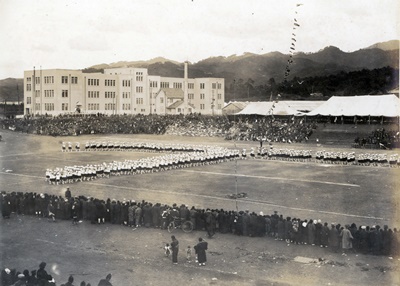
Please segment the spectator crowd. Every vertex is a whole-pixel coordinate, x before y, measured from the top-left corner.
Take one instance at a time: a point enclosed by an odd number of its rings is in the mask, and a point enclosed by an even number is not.
[[[26,117],[19,119],[2,119],[0,122],[3,129],[11,129],[17,131],[42,135],[63,136],[86,134],[166,134],[192,136],[214,136],[223,137],[229,140],[233,139],[246,141],[257,140],[257,137],[261,136],[272,142],[303,142],[308,140],[316,126],[310,118],[307,123],[303,118],[287,117],[280,118],[256,116],[210,116],[193,113],[195,114],[183,115],[105,115],[100,114],[92,115],[71,115]]]
[[[355,138],[354,142],[357,146],[361,147],[365,147],[368,144],[374,146],[376,147],[374,148],[386,148],[384,149],[399,148],[400,146],[400,137],[399,132],[392,130],[385,130],[385,128],[379,128],[370,133],[369,136],[360,138],[360,137]]]
[[[30,270],[26,269],[21,272],[14,269],[5,268],[1,270],[0,277],[0,285],[3,286],[55,286],[57,285],[54,277],[47,272],[46,268],[47,262],[40,262],[38,269]],[[112,275],[108,274],[105,279],[101,279],[97,285],[100,286],[112,286],[111,282],[110,282]],[[73,275],[70,275],[65,283],[59,284],[61,286],[73,286],[79,284],[74,284],[74,279]],[[81,281],[79,285],[82,286],[91,286],[91,283],[86,283],[85,281]]]
[[[399,249],[400,235],[397,228],[391,228],[387,225],[362,225],[358,226],[354,223],[344,224],[323,222],[316,218],[304,218],[284,216],[275,211],[271,214],[255,213],[255,212],[218,209],[205,209],[192,207],[182,204],[169,205],[156,202],[129,200],[125,199],[121,201],[109,198],[105,200],[92,197],[80,196],[73,197],[68,188],[65,197],[31,192],[24,193],[20,192],[4,193],[0,196],[0,203],[3,219],[10,218],[12,213],[19,215],[30,215],[51,220],[72,220],[73,225],[80,221],[88,221],[93,224],[104,224],[108,223],[133,228],[141,227],[167,229],[168,224],[175,219],[192,222],[194,230],[207,231],[208,237],[213,237],[215,233],[230,234],[249,237],[265,237],[296,245],[308,245],[322,247],[328,247],[334,252],[346,252],[350,251],[365,254],[396,256],[400,254]]]

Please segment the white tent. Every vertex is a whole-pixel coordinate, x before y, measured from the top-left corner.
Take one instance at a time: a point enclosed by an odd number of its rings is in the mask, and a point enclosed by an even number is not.
[[[287,104],[283,101],[279,101],[277,102],[251,102],[241,111],[236,114],[241,115],[261,115],[265,116],[270,115],[302,115],[304,114],[292,108]]]
[[[326,116],[376,116],[395,117],[400,116],[400,99],[391,93],[390,95],[376,95],[372,96],[368,95],[344,97],[333,96],[323,104],[307,114],[309,116],[321,115]]]

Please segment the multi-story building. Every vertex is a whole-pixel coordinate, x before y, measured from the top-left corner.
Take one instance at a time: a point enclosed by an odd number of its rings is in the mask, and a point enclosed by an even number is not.
[[[147,68],[119,68],[105,69],[103,73],[84,73],[79,70],[51,69],[47,70],[30,70],[24,72],[24,101],[25,109],[24,114],[39,115],[49,114],[53,115],[79,113],[88,114],[96,113],[109,114],[178,114],[199,113],[213,115],[221,115],[224,104],[224,78],[188,78],[188,64],[185,62],[184,78],[174,78],[149,75]]]

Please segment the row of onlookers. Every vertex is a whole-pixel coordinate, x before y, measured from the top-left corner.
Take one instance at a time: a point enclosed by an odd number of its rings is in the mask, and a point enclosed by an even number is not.
[[[382,227],[378,225],[365,225],[357,227],[354,223],[346,224],[323,222],[317,219],[304,219],[292,217],[285,217],[277,212],[267,215],[260,213],[219,209],[201,209],[185,205],[153,203],[145,201],[124,200],[120,201],[108,198],[104,200],[82,196],[73,197],[68,189],[65,197],[44,194],[28,193],[3,193],[0,197],[2,214],[4,218],[10,217],[11,213],[40,216],[55,220],[72,220],[74,224],[82,220],[89,221],[94,224],[108,223],[130,227],[151,227],[165,229],[172,220],[177,219],[192,222],[194,230],[205,230],[211,238],[217,232],[253,237],[260,237],[265,236],[284,241],[288,243],[314,245],[322,247],[329,247],[332,251],[347,250],[378,255],[386,255],[390,256],[399,255],[400,232],[395,228],[389,228],[386,224]]]

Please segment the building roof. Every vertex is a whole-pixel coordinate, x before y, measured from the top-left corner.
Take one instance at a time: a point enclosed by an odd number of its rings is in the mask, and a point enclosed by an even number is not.
[[[165,95],[167,98],[171,98],[184,99],[184,91],[182,89],[176,88],[161,88],[161,89],[165,94]]]
[[[248,102],[236,101],[232,101],[228,103],[224,106],[224,110],[226,108],[228,108],[232,106],[236,107],[238,109],[242,110],[250,103]]]
[[[327,101],[316,101],[318,100],[310,101],[297,100],[295,101],[282,101],[284,102],[290,107],[298,111],[305,112],[309,112],[315,109]]]
[[[297,115],[301,115],[304,114],[300,112],[295,109],[291,108],[288,104],[283,101],[279,101],[277,102],[274,101],[270,102],[250,102],[244,109],[236,114],[243,115]]]
[[[331,116],[375,116],[396,117],[400,115],[400,99],[396,96],[392,94],[387,95],[373,95],[351,96],[347,97],[341,96],[333,96],[323,104],[307,114],[307,115],[312,116],[316,115]]]
[[[175,109],[182,104],[183,104],[184,101],[182,100],[178,100],[180,101],[177,101],[173,103],[169,106],[168,105],[167,109]]]

